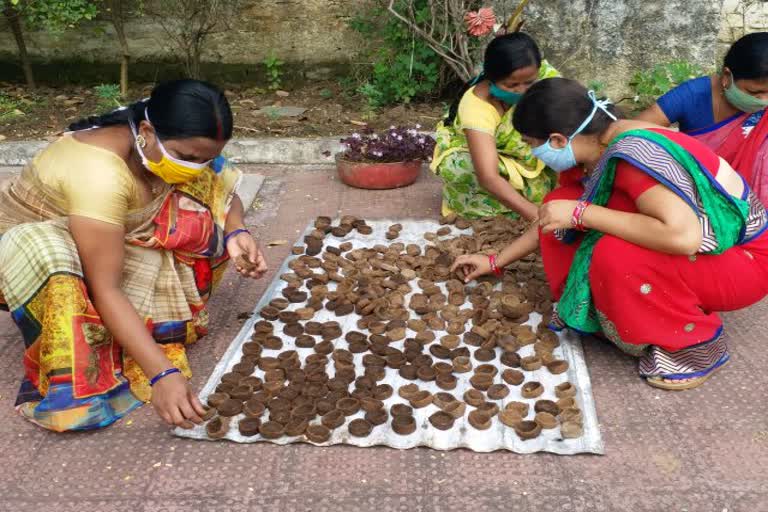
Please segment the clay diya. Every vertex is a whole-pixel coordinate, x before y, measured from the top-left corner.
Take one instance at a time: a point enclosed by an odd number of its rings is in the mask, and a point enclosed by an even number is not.
[[[364,419],[358,419],[352,420],[348,426],[348,430],[351,435],[357,437],[367,437],[372,432],[373,426],[371,423]]]
[[[259,431],[260,435],[266,439],[276,439],[284,435],[285,431],[284,425],[275,421],[269,421],[264,423],[260,426]]]
[[[567,371],[569,367],[569,363],[564,360],[554,360],[546,364],[546,366],[550,373],[555,374],[561,374]]]
[[[206,432],[209,438],[214,439],[219,439],[225,437],[229,430],[230,418],[226,417],[217,416],[211,420],[206,424]]]
[[[556,403],[550,400],[538,400],[534,406],[534,412],[547,412],[553,415],[553,416],[557,416],[560,412],[560,410]]]
[[[508,384],[516,386],[522,384],[524,381],[524,377],[523,373],[517,370],[507,369],[502,372],[501,378]]]
[[[557,420],[555,416],[547,412],[538,412],[535,416],[534,421],[542,427],[542,429],[551,429],[557,427]]]
[[[544,386],[540,383],[535,381],[531,381],[524,384],[521,389],[521,393],[522,397],[527,399],[536,398],[542,395],[544,391]]]
[[[487,393],[488,398],[495,400],[500,400],[505,398],[509,395],[510,391],[506,385],[502,384],[493,384],[488,388]]]
[[[445,431],[450,429],[454,426],[455,419],[452,415],[443,411],[439,411],[434,413],[429,417],[429,421],[436,429]]]
[[[391,424],[392,429],[396,434],[406,436],[404,435],[409,435],[415,432],[417,427],[416,422],[413,416],[400,415],[393,417]]]
[[[574,397],[576,394],[576,387],[569,382],[565,382],[555,387],[555,394],[557,398],[565,398]]]
[[[485,412],[478,410],[474,410],[469,413],[468,418],[469,424],[474,428],[478,430],[485,430],[489,429],[492,423],[492,416],[491,416]]]
[[[577,438],[583,436],[583,427],[581,423],[568,421],[570,422],[564,422],[560,427],[562,437],[568,439]]]
[[[513,426],[514,430],[521,439],[526,440],[533,439],[539,436],[543,427],[534,421],[521,421],[514,425]]]
[[[320,444],[327,442],[330,438],[331,433],[329,429],[322,425],[311,425],[306,428],[305,435],[308,440],[313,443]]]

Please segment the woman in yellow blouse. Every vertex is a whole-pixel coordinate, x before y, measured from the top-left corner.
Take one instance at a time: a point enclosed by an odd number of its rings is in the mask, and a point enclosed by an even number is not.
[[[468,84],[457,102],[452,106],[448,117],[437,126],[437,143],[431,168],[444,181],[442,215],[453,213],[465,218],[477,218],[502,215],[534,219],[543,198],[556,184],[555,174],[531,154],[531,149],[513,127],[511,121],[515,106],[524,92],[536,81],[560,75],[544,60],[534,40],[525,33],[512,33],[495,38],[486,49],[483,73]]]
[[[15,407],[26,419],[53,431],[94,429],[108,425],[150,399],[159,416],[168,423],[189,428],[205,412],[187,383],[190,372],[184,347],[207,333],[208,315],[204,306],[228,259],[233,258],[241,274],[258,279],[267,270],[262,253],[243,223],[243,205],[235,192],[241,176],[219,156],[232,133],[232,116],[226,97],[212,85],[190,79],[159,84],[148,99],[112,113],[75,123],[66,134],[35,157],[19,176],[0,185],[0,306],[10,311],[25,340],[25,377]]]

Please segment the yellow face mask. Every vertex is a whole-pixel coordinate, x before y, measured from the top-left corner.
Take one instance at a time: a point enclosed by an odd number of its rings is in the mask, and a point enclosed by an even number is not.
[[[189,182],[197,177],[209,166],[211,161],[202,163],[190,162],[178,159],[169,154],[158,137],[157,141],[163,156],[159,162],[150,161],[144,154],[143,149],[146,145],[146,141],[142,135],[138,134],[136,129],[132,123],[131,128],[135,138],[136,148],[142,160],[142,164],[149,170],[168,184],[179,184]]]

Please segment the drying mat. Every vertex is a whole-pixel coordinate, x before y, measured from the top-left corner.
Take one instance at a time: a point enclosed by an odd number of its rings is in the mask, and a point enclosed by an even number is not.
[[[418,428],[413,434],[402,436],[392,431],[389,422],[375,427],[370,435],[362,438],[351,436],[346,427],[351,420],[364,416],[363,410],[347,418],[345,425],[332,431],[331,439],[322,445],[347,444],[364,447],[381,445],[402,449],[424,446],[439,450],[466,448],[478,452],[488,452],[504,449],[519,453],[550,452],[560,454],[603,453],[603,444],[598,424],[590,379],[579,337],[568,332],[559,333],[561,344],[553,353],[570,364],[567,373],[553,375],[545,368],[525,373],[526,381],[534,380],[542,383],[545,388],[544,394],[536,399],[525,399],[520,396],[521,386],[509,386],[511,392],[504,400],[497,401],[502,409],[509,401],[523,401],[531,405],[527,419],[534,419],[533,403],[540,399],[556,400],[554,387],[568,380],[577,388],[576,402],[583,415],[584,435],[576,439],[561,439],[559,428],[541,430],[543,434],[532,440],[521,440],[512,428],[506,427],[495,416],[490,430],[478,430],[468,424],[467,413],[448,431],[437,430],[428,421],[429,416],[439,409],[433,404],[413,411]],[[417,244],[423,248],[430,244],[423,237],[424,233],[437,231],[441,226],[434,221],[416,220],[386,221],[368,221],[374,232],[366,237],[354,230],[342,239],[329,234],[325,241],[327,245],[337,246],[347,240],[359,248],[396,242]],[[219,383],[221,377],[240,361],[242,345],[250,340],[255,322],[261,320],[257,312],[278,296],[286,284],[279,276],[289,271],[288,264],[294,255],[285,261],[254,310],[255,314],[245,324],[217,365],[200,394],[203,404]],[[415,382],[422,388],[434,393],[443,391],[434,382],[410,381],[402,378],[395,369],[387,368],[384,383],[391,385],[395,393],[384,402],[387,409],[396,403],[408,403],[396,393],[401,386]],[[260,435],[245,437],[238,432],[237,423],[245,415],[241,414],[232,419],[226,439],[241,443],[266,441],[281,444],[308,442],[304,437],[284,437],[274,440],[263,439]],[[339,318],[331,311],[323,309],[316,314],[312,321],[339,321],[344,332],[359,330],[356,325],[360,317],[355,313]],[[264,352],[275,357],[282,350],[297,350],[303,362],[305,357],[315,352],[310,348],[295,348],[294,339],[282,334],[282,322],[275,320],[275,335],[283,338],[283,347],[279,350]],[[471,373],[458,373],[458,386],[449,392],[461,400],[465,390],[472,389],[469,380]],[[173,434],[196,439],[208,440],[204,425],[191,430],[175,429]],[[404,227],[397,240],[387,241],[384,234],[393,222],[400,222]],[[538,313],[532,313],[527,323],[535,329],[542,318]],[[517,350],[521,357],[533,355],[533,345],[527,345]],[[358,375],[363,371],[362,354],[354,354]],[[336,348],[347,348],[343,335],[332,342]],[[314,230],[311,224],[296,244],[303,245],[304,236]],[[498,358],[490,362],[499,369],[499,375],[504,368]],[[453,236],[468,233],[451,226]],[[255,375],[263,378],[263,371],[256,368]],[[296,309],[304,304],[291,304],[288,309]],[[438,340],[445,332],[435,331]],[[418,290],[414,279],[411,283],[414,289]],[[401,341],[392,344],[397,347],[403,345]],[[478,348],[469,346],[471,353]],[[445,291],[444,282],[439,286]],[[494,381],[501,382],[498,375]],[[473,366],[479,364],[473,359]]]

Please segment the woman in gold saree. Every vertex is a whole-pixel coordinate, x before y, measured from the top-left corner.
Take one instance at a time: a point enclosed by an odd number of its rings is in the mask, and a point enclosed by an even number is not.
[[[211,85],[190,79],[158,84],[149,98],[103,116],[86,119],[69,127],[71,131],[43,150],[15,177],[0,186],[0,306],[10,311],[25,340],[24,378],[15,407],[26,419],[54,431],[85,430],[107,426],[148,400],[168,424],[189,427],[205,412],[186,381],[191,374],[184,348],[208,332],[208,316],[205,305],[229,258],[237,261],[239,273],[257,279],[267,270],[262,253],[243,223],[243,205],[235,192],[241,175],[219,155],[232,134],[232,115],[225,96]]]

